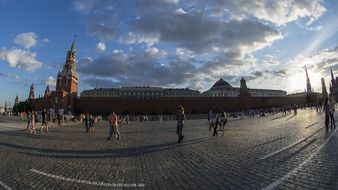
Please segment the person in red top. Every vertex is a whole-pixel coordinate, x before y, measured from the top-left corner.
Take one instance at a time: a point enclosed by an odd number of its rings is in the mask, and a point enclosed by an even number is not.
[[[118,129],[118,115],[116,115],[114,111],[109,115],[108,121],[109,120],[110,125],[109,138],[108,136],[107,140],[111,140],[111,139],[114,133],[116,135],[118,140],[121,138],[120,135],[120,133]]]

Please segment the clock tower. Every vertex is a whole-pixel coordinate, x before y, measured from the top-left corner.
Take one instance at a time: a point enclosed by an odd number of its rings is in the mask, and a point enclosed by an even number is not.
[[[62,70],[58,72],[57,77],[56,91],[60,91],[59,92],[63,91],[62,96],[64,97],[58,97],[60,98],[64,101],[62,104],[68,107],[65,109],[69,111],[73,108],[73,99],[78,96],[77,95],[79,81],[79,77],[77,72],[76,69],[76,61],[75,63],[76,54],[75,37],[69,51],[67,53],[67,57]]]

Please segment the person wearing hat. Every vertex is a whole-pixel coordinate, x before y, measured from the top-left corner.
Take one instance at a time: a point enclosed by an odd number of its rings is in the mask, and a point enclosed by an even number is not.
[[[183,140],[184,136],[182,134],[183,126],[184,122],[186,119],[184,112],[184,109],[182,105],[179,105],[177,108],[176,118],[177,122],[177,135],[179,136],[178,139],[178,143],[179,143]]]

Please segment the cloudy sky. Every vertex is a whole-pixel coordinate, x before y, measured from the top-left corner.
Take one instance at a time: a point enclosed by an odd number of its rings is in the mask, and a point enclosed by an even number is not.
[[[79,91],[96,87],[144,86],[187,87],[204,91],[208,89],[221,77],[234,86],[239,86],[240,77],[245,76],[249,88],[258,88],[281,89],[291,93],[304,91],[306,85],[304,66],[308,68],[311,82],[315,91],[321,91],[320,78],[324,77],[329,87],[329,68],[332,67],[334,74],[338,76],[338,2],[334,0],[325,1],[321,0],[213,0],[209,1],[199,0],[104,0],[52,1],[38,0],[32,1],[0,0],[0,85],[1,89],[0,106],[6,101],[13,103],[16,95],[22,100],[27,99],[30,84],[34,83],[37,95],[42,94],[48,83],[54,89],[57,71],[62,67],[75,34],[77,35],[77,66],[80,78]]]

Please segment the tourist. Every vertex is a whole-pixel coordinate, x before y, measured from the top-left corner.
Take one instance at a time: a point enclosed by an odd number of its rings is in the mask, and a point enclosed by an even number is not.
[[[31,127],[30,131],[31,135],[32,133],[37,134],[36,131],[36,112],[34,111],[32,111],[31,116]]]
[[[223,111],[221,116],[220,125],[221,131],[223,132],[222,136],[224,136],[225,130],[225,126],[227,122],[227,117],[228,117],[226,112],[224,111]]]
[[[56,114],[56,115],[58,123],[58,126],[61,126],[61,115],[58,111]]]
[[[163,124],[163,115],[161,114],[159,119],[161,124],[162,122]]]
[[[186,119],[184,112],[184,109],[182,105],[179,105],[177,108],[176,118],[177,122],[177,127],[178,143],[179,143],[183,140],[184,136],[182,134],[183,126],[184,122]]]
[[[91,118],[90,114],[87,112],[85,115],[84,122],[84,124],[86,131],[87,134],[89,131],[90,126],[92,121]]]
[[[109,135],[107,139],[107,140],[111,140],[113,136],[114,134],[118,141],[121,137],[120,133],[118,129],[118,121],[119,119],[117,113],[116,115],[114,111],[113,110],[109,117],[110,128]]]
[[[125,117],[125,121],[126,125],[129,125],[130,118],[129,115],[126,115]]]
[[[334,126],[334,128],[336,127],[335,124],[334,114],[335,108],[335,102],[334,98],[330,93],[329,98],[329,111],[331,126],[331,130]]]
[[[27,125],[26,130],[27,133],[30,132],[31,124],[31,113],[28,109],[26,112],[27,121]]]
[[[330,109],[328,101],[328,97],[326,97],[324,101],[323,109],[325,112],[325,125],[327,131],[329,128],[329,119]]]
[[[213,132],[213,136],[219,135],[218,134],[217,128],[218,128],[220,124],[220,117],[219,113],[216,113],[215,115],[215,119],[213,127],[214,131]]]
[[[93,129],[95,121],[96,120],[94,116],[90,115],[89,120],[90,118],[89,127],[89,132],[93,133],[94,131],[94,127]]]
[[[40,133],[41,132],[42,134],[44,126],[46,126],[46,133],[48,133],[48,128],[47,117],[47,113],[45,108],[42,112],[42,121]]]
[[[297,115],[297,105],[295,104],[293,108],[294,110],[294,115]]]
[[[212,110],[209,110],[207,117],[207,123],[210,127],[210,123],[212,116]],[[210,132],[210,129],[209,130]]]

